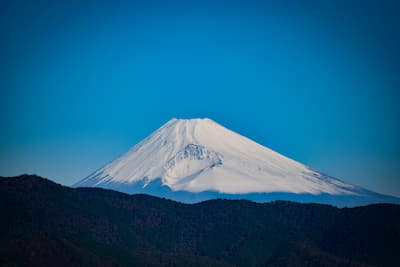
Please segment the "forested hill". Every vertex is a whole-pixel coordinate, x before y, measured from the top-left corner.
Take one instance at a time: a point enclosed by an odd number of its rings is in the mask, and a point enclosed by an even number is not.
[[[191,205],[144,195],[129,195],[109,190],[90,188],[71,189],[37,176],[24,175],[18,177],[0,178],[0,266],[399,266],[400,236],[400,205],[380,204],[354,208],[339,208],[317,204],[303,204],[280,201],[262,204],[241,200],[213,200]]]

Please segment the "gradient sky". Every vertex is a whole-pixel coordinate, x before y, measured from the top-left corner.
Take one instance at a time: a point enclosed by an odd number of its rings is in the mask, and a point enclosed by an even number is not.
[[[9,176],[24,173],[35,173],[69,186],[127,150],[171,118],[209,117],[227,127],[283,154],[337,178],[382,193],[400,196],[400,51],[400,9],[396,1],[135,1],[0,1],[0,175]]]

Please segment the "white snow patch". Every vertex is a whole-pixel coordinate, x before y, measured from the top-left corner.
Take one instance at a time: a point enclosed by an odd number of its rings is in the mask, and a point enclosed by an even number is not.
[[[173,191],[182,190],[191,192],[214,191],[225,193],[235,194],[271,192],[309,193],[314,194],[326,193],[333,194],[353,194],[355,187],[339,180],[327,177],[303,165],[230,130],[209,119],[172,119],[120,157],[79,182],[74,186],[106,186],[108,182],[131,184],[138,182],[144,182],[144,186],[156,179],[161,178],[163,184],[169,186]]]

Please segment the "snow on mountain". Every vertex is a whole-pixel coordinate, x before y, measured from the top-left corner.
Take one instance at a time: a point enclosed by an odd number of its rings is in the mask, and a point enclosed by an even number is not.
[[[129,193],[137,193],[142,192],[160,196],[165,196],[177,200],[182,200],[182,192],[186,192],[185,202],[195,202],[196,194],[211,192],[211,196],[206,195],[198,200],[202,200],[220,196],[236,196],[246,198],[246,195],[256,194],[281,193],[297,195],[350,196],[359,197],[370,192],[323,174],[267,148],[218,124],[210,119],[172,119],[120,157],[73,185],[77,187],[97,187],[110,188]]]

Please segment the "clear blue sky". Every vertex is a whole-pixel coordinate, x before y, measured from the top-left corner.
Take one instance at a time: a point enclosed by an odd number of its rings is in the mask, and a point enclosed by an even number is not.
[[[15,175],[23,173],[35,173],[69,186],[122,153],[171,118],[208,117],[283,154],[338,178],[383,193],[400,196],[400,68],[399,5],[392,1],[138,1],[0,1],[0,175]]]

